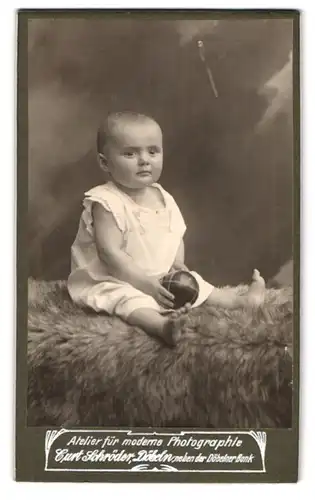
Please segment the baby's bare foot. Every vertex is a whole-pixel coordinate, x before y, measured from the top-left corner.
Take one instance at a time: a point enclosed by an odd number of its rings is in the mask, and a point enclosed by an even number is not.
[[[248,298],[250,304],[254,306],[259,306],[264,300],[266,288],[265,290],[265,282],[264,278],[260,275],[260,272],[256,269],[255,268],[252,277],[252,282],[249,288],[248,295],[247,294]]]
[[[192,307],[190,303],[186,303],[184,306],[176,310],[175,313],[177,313],[178,317],[180,315],[187,314],[191,308]]]
[[[190,303],[186,305],[178,309],[170,314],[164,325],[163,332],[163,337],[167,343],[171,346],[175,346],[180,338],[182,333],[182,329],[187,320],[186,315],[191,307]]]

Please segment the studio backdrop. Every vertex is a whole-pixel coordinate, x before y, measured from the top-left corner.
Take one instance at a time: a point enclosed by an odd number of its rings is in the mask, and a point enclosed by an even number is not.
[[[292,258],[293,155],[292,118],[292,63],[293,20],[278,19],[234,20],[138,20],[116,19],[33,19],[29,21],[28,60],[29,104],[29,275],[39,279],[53,280],[66,278],[70,268],[70,247],[76,233],[84,192],[103,181],[96,159],[96,130],[103,116],[112,111],[131,110],[151,115],[160,123],[164,133],[164,168],[161,183],[177,200],[187,223],[186,252],[187,264],[215,285],[249,282],[253,268],[258,268],[267,280],[273,277],[282,265]]]

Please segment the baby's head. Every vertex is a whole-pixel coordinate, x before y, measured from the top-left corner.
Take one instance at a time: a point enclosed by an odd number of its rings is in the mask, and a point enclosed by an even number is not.
[[[163,163],[163,153],[162,132],[160,127],[153,118],[138,113],[126,112],[110,114],[99,129],[97,136],[97,149],[100,165],[105,172],[110,175],[111,179],[117,184],[130,189],[141,189],[157,181],[161,175]]]

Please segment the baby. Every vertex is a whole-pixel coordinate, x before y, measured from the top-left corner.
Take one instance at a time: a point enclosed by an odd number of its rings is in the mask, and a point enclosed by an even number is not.
[[[71,248],[71,273],[68,280],[68,289],[74,303],[123,318],[127,323],[140,327],[149,334],[158,337],[171,346],[175,345],[180,335],[182,323],[189,308],[198,306],[206,301],[210,304],[230,308],[258,304],[263,300],[265,284],[258,271],[254,271],[252,283],[247,294],[239,297],[233,290],[216,288],[202,279],[196,272],[192,272],[199,284],[199,297],[193,305],[188,304],[177,310],[173,310],[173,295],[161,285],[160,279],[172,269],[187,269],[184,263],[184,247],[183,238],[186,228],[182,215],[173,197],[157,183],[161,175],[163,166],[163,141],[161,128],[153,118],[136,113],[127,112],[111,114],[98,131],[97,146],[99,163],[109,181],[85,193],[84,206],[76,238]]]

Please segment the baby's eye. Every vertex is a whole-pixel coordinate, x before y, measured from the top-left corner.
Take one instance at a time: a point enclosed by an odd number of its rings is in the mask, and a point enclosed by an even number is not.
[[[149,150],[149,154],[152,156],[154,156],[159,153],[159,150],[156,148],[150,148]]]
[[[133,158],[135,156],[135,152],[133,151],[126,151],[122,154],[126,157],[129,158]]]

